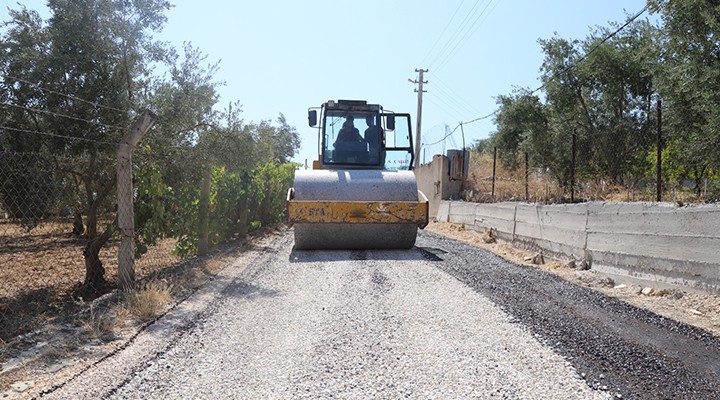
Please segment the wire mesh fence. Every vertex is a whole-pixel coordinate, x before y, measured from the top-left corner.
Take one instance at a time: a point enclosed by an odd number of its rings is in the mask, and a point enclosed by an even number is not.
[[[468,175],[464,185],[464,200],[478,202],[519,201],[546,203],[565,203],[587,201],[621,201],[625,202],[646,201],[658,201],[658,183],[655,168],[650,168],[641,173],[627,174],[620,180],[609,179],[606,175],[593,173],[579,157],[573,163],[570,159],[556,166],[555,171],[526,153],[514,154],[503,154],[499,149],[485,149],[479,152],[471,152]],[[720,194],[720,185],[715,176],[709,175],[699,180],[687,179],[669,179],[665,177],[659,181],[661,201],[683,203],[716,202]]]
[[[118,279],[118,253],[119,237],[113,233],[114,205],[117,199],[111,194],[93,207],[95,215],[89,215],[83,203],[84,196],[98,200],[98,194],[88,190],[75,169],[81,160],[76,157],[65,157],[36,153],[0,152],[0,341],[5,342],[18,335],[36,328],[62,310],[68,302],[76,301],[89,291],[103,292],[115,287]],[[135,263],[137,277],[147,276],[176,262],[179,258],[173,254],[175,240],[166,238],[149,247],[147,253]],[[90,244],[109,229],[108,240],[99,251],[97,261],[88,256]],[[92,287],[79,291],[88,282],[89,268],[95,268],[102,273],[103,280],[93,283],[107,287]],[[101,263],[88,266],[91,261]]]
[[[105,148],[103,152],[82,151],[77,154],[0,152],[0,345],[42,326],[43,322],[56,318],[79,304],[119,289],[128,290],[137,288],[134,283],[173,273],[177,266],[190,265],[182,261],[243,237],[254,230],[282,221],[285,213],[285,195],[294,175],[294,164],[269,161],[247,169],[208,159],[206,150],[197,148],[175,149],[181,156],[161,157],[141,146],[125,168],[119,168],[121,156]],[[123,213],[129,218],[130,230],[121,230]],[[132,186],[128,191],[119,190],[123,181]],[[124,238],[129,245],[121,246]]]

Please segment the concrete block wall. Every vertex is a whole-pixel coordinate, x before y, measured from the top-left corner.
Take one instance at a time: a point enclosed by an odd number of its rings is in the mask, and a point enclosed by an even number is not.
[[[612,277],[619,282],[634,283],[648,286],[678,288],[685,290],[720,294],[720,205],[706,205],[679,208],[672,204],[658,203],[586,203],[570,205],[540,205],[517,203],[481,204],[443,201],[438,208],[437,220],[464,224],[480,232],[492,227],[499,238],[526,247],[541,249],[547,254],[559,257],[590,260],[592,269]]]
[[[431,217],[437,216],[441,200],[454,199],[458,198],[462,184],[460,181],[455,181],[450,179],[450,161],[445,155],[435,155],[430,163],[420,165],[413,170],[415,174],[418,188],[421,191],[426,195],[429,201],[429,212]]]
[[[439,206],[442,199],[442,177],[447,173],[447,169],[444,164],[443,156],[435,156],[432,162],[427,164],[423,164],[417,167],[413,170],[416,178],[418,189],[425,194],[429,201],[429,212],[430,216],[437,215]]]

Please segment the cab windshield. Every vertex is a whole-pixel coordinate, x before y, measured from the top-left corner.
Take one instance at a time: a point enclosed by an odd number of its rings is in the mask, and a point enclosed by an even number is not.
[[[325,117],[325,136],[323,142],[323,160],[324,164],[371,165],[380,166],[385,161],[381,158],[383,138],[380,122],[380,115],[376,112],[367,112],[355,111],[351,113],[340,110],[328,110]]]

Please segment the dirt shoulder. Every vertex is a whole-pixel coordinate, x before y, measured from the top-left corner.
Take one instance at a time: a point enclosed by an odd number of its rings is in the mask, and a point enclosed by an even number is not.
[[[632,285],[617,284],[611,280],[591,270],[586,271],[570,268],[562,260],[554,260],[546,257],[543,264],[534,264],[532,259],[536,253],[514,247],[507,243],[487,243],[483,239],[483,234],[470,230],[466,230],[461,224],[441,223],[430,223],[425,230],[463,241],[490,251],[507,260],[522,265],[532,266],[556,275],[570,282],[587,287],[665,317],[707,330],[715,335],[720,337],[720,296],[703,294],[689,293],[677,290],[661,290]]]
[[[217,248],[204,257],[193,257],[165,268],[149,280],[138,281],[138,295],[142,300],[132,303],[114,291],[100,298],[67,311],[67,315],[62,315],[48,321],[38,329],[5,343],[0,343],[0,400],[35,398],[75,378],[105,359],[123,350],[159,318],[183,304],[185,300],[213,281],[230,266],[247,264],[276,237],[283,232],[282,226],[278,225],[257,232],[246,239],[231,242]],[[144,309],[151,305],[158,307],[157,311],[141,319],[135,313],[127,311],[130,307]],[[140,295],[144,293],[157,297],[159,291],[147,290],[157,285],[168,290],[168,299],[149,298]]]

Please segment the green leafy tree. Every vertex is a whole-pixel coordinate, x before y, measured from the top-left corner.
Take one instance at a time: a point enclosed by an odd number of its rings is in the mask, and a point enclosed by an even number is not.
[[[288,163],[297,150],[300,146],[300,142],[299,135],[296,129],[288,124],[285,116],[280,112],[277,122],[278,126],[274,126],[271,121],[265,120],[258,123],[250,123],[246,128],[250,131],[256,145],[256,158],[259,163],[263,163],[267,161],[271,161],[279,164]]]
[[[697,193],[700,193],[702,180],[711,172],[720,166],[720,110],[717,106],[720,102],[720,12],[720,2],[705,0],[650,0],[649,4],[653,10],[659,13],[662,19],[661,34],[658,41],[660,52],[660,61],[656,66],[658,92],[663,100],[663,124],[668,140],[674,140],[682,144],[678,150],[680,158],[695,181]]]
[[[568,182],[571,152],[569,145],[574,132],[576,139],[576,176],[605,179],[611,182],[625,183],[629,180],[634,181],[644,176],[644,160],[652,140],[651,96],[653,92],[653,63],[656,56],[653,41],[656,30],[646,21],[635,21],[613,36],[609,29],[599,29],[593,32],[583,41],[570,41],[557,37],[539,41],[545,53],[545,59],[541,71],[547,99],[549,143],[554,144],[554,148],[544,158],[546,162],[563,186]]]
[[[45,138],[35,135],[30,135],[26,132],[44,130],[47,126],[44,116],[29,112],[28,108],[43,107],[45,94],[35,86],[14,78],[26,75],[28,79],[37,80],[41,75],[41,68],[37,68],[36,61],[42,58],[47,51],[47,34],[41,18],[37,12],[23,7],[19,10],[9,10],[11,21],[4,23],[4,31],[0,39],[0,99],[3,105],[3,111],[0,115],[1,125],[11,128],[0,131],[0,169],[3,173],[0,185],[0,201],[4,210],[30,228],[34,227],[38,220],[46,212],[50,211],[55,185],[52,179],[38,179],[38,176],[46,176],[55,169],[47,167],[53,164],[46,156],[40,162],[28,163],[28,157],[25,153],[40,151],[47,147]]]
[[[4,123],[16,132],[42,132],[46,135],[17,135],[10,133],[4,143],[6,150],[39,152],[50,155],[72,155],[72,162],[57,165],[58,169],[66,175],[64,179],[75,181],[86,217],[87,244],[84,252],[86,275],[80,294],[89,295],[102,291],[106,284],[99,252],[114,232],[113,223],[106,224],[103,231],[98,228],[100,215],[111,212],[113,206],[109,200],[115,186],[115,145],[131,121],[145,91],[151,71],[148,66],[167,59],[168,52],[152,39],[151,33],[160,29],[165,21],[164,11],[169,8],[169,2],[158,0],[131,2],[108,0],[51,0],[47,3],[52,17],[42,22],[37,13],[24,7],[11,12],[1,41],[4,47],[1,63],[3,74],[2,87],[6,101],[17,111]]]
[[[546,94],[546,104],[548,115],[548,136],[546,140],[550,144],[543,162],[550,172],[556,179],[562,188],[567,189],[570,185],[572,151],[571,147],[572,135],[576,134],[576,144],[578,159],[588,159],[591,134],[594,127],[593,116],[586,101],[585,90],[587,78],[575,67],[580,61],[582,57],[579,50],[580,42],[555,37],[547,40],[538,40],[545,54],[545,58],[541,68],[541,76]],[[584,167],[579,163],[579,171]]]
[[[657,31],[646,21],[637,21],[630,24],[610,39],[603,42],[617,27],[599,29],[591,33],[583,44],[587,60],[578,66],[579,73],[587,77],[585,81],[584,97],[591,116],[590,135],[590,164],[588,172],[605,177],[611,182],[626,183],[642,177],[642,160],[648,149],[653,144],[654,130],[654,123],[651,97],[653,93],[653,79],[652,68],[657,56],[652,43]]]
[[[136,158],[139,165],[158,166],[161,179],[153,180],[152,170],[139,170],[141,178],[148,174],[147,179],[139,179],[139,184],[155,186],[147,189],[140,188],[143,193],[151,193],[162,197],[162,202],[152,196],[140,197],[136,206],[145,210],[147,234],[138,235],[137,247],[142,250],[153,244],[156,238],[170,236],[178,238],[176,250],[179,255],[186,256],[195,253],[202,238],[207,236],[207,244],[211,247],[275,219],[261,216],[261,204],[267,204],[270,195],[285,199],[284,193],[275,193],[271,175],[262,180],[256,178],[265,164],[282,165],[299,149],[299,139],[295,128],[288,125],[282,113],[276,126],[269,121],[250,123],[243,122],[241,105],[235,101],[220,111],[216,111],[218,82],[213,79],[218,64],[206,64],[206,57],[190,45],[186,43],[183,57],[176,57],[167,77],[156,82],[149,103],[159,116],[154,128],[145,138],[146,148],[138,153]],[[144,230],[144,225],[139,223],[139,230]],[[205,186],[209,191],[200,190]]]
[[[498,96],[496,101],[500,107],[494,119],[498,129],[492,136],[492,142],[498,148],[501,160],[505,166],[516,169],[520,153],[526,151],[532,155],[534,162],[538,165],[543,165],[551,145],[549,141],[548,128],[548,118],[545,106],[541,103],[539,98],[526,89],[519,89],[509,96]]]
[[[265,226],[282,220],[285,213],[285,208],[286,194],[288,189],[292,184],[295,169],[298,165],[289,163],[281,164],[277,164],[273,162],[268,162],[256,168],[255,175],[255,182],[260,188],[261,192],[259,195],[260,200],[257,214],[261,226]]]
[[[470,151],[480,154],[484,153],[490,150],[493,146],[491,138],[484,139],[478,139],[472,142],[469,147]]]
[[[569,185],[571,154],[570,141],[575,136],[577,149],[575,176],[581,179],[593,179],[633,186],[653,174],[652,155],[655,151],[655,135],[658,122],[655,107],[658,98],[663,100],[663,128],[668,171],[664,175],[671,180],[694,179],[698,196],[703,182],[720,168],[720,103],[720,43],[718,39],[720,23],[720,3],[712,0],[650,0],[649,9],[660,14],[663,22],[656,27],[646,20],[635,20],[621,26],[617,23],[592,30],[584,40],[571,40],[556,36],[538,41],[545,55],[541,70],[545,98],[544,103],[532,98],[532,93],[517,91],[510,95],[498,97],[497,131],[493,136],[493,144],[499,148],[504,162],[514,164],[520,151],[528,150],[535,164],[545,166],[565,189]]]

